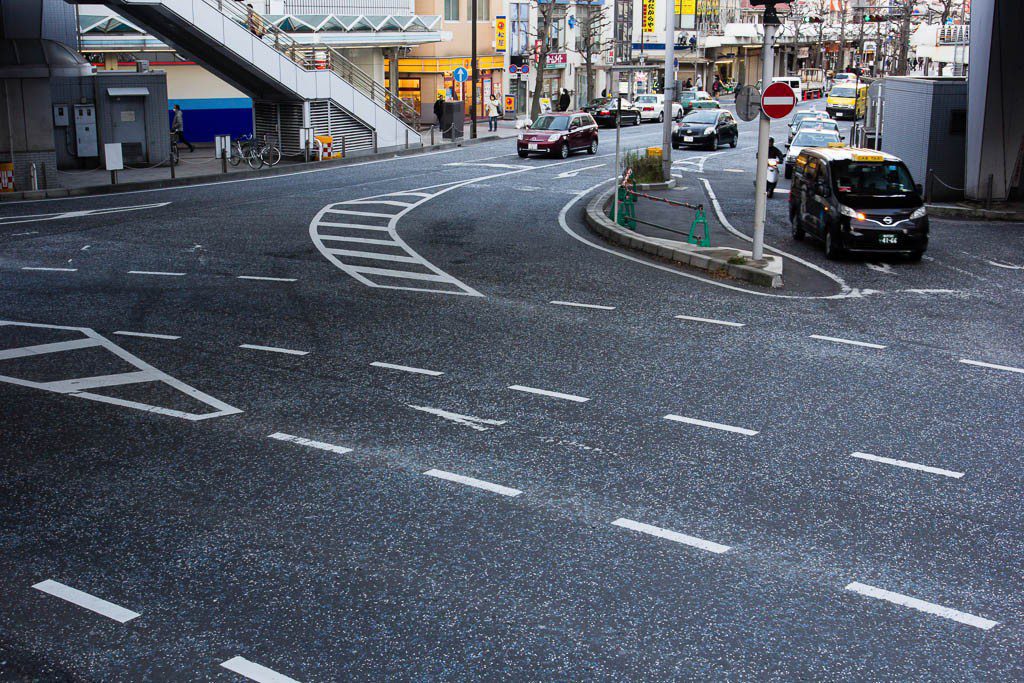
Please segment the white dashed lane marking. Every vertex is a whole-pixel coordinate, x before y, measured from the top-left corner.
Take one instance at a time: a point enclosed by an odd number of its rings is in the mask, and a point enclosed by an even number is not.
[[[149,333],[126,331],[116,331],[112,334],[123,336],[147,338],[166,340],[178,340],[182,337],[172,335]]]
[[[520,495],[523,491],[517,489],[511,488],[485,481],[441,470],[433,469],[424,472],[424,475],[446,480],[504,495],[510,497],[515,497]]]
[[[339,454],[350,453],[352,449],[324,442],[309,439],[285,433],[276,432],[269,435],[269,438],[314,448]]]
[[[518,385],[512,385],[507,388],[512,390],[539,395],[549,397],[581,403],[589,401],[591,399],[581,396],[551,391],[526,386]]]
[[[875,349],[886,349],[886,346],[873,343],[864,342],[842,338],[819,335],[810,335],[809,338],[820,340],[849,345]]]
[[[393,364],[384,362],[373,362],[369,364],[375,367],[400,371],[409,373],[426,375],[429,376],[441,376],[445,374],[443,372],[402,365]]]
[[[127,272],[128,274],[139,275],[158,276],[181,277],[187,274],[183,272],[174,272],[152,271],[142,271],[132,270]]]
[[[292,355],[304,356],[310,353],[307,351],[295,350],[291,349],[276,347],[248,344],[240,344],[239,348]]]
[[[221,663],[220,666],[258,683],[299,683],[298,681],[268,668],[250,661],[237,655],[236,657]]]
[[[297,278],[283,278],[277,277],[257,276],[241,275],[236,277],[237,279],[261,281],[278,282],[296,282]]]
[[[756,435],[760,432],[754,430],[713,422],[671,414],[664,416],[665,420],[674,421],[704,427],[750,436]]]
[[[670,530],[623,518],[612,521],[613,525],[683,544],[717,554],[722,554],[728,551],[731,547]]]
[[[856,593],[913,609],[985,630],[995,627],[999,622],[994,621],[908,596],[857,582],[852,582],[845,587],[845,589]]]
[[[29,271],[61,272],[77,272],[77,268],[51,267],[22,267],[22,270]]]
[[[127,622],[140,616],[140,614],[132,611],[110,602],[52,580],[46,580],[32,586],[33,588],[71,603],[121,623]]]
[[[892,465],[908,469],[940,475],[958,479],[963,477],[965,473],[918,464],[913,462],[883,457],[861,452],[853,452],[850,457]]]
[[[614,306],[599,305],[556,300],[548,302],[551,304],[574,307],[603,310],[615,310]]]
[[[419,411],[434,415],[458,424],[469,427],[477,431],[488,431],[491,426],[503,426],[507,421],[483,418],[479,418],[474,416],[464,415],[437,408],[407,404],[409,408]]]
[[[980,367],[1016,373],[1020,373],[1024,374],[1024,368],[994,364],[990,363],[966,359],[960,359],[959,363]]]
[[[721,325],[725,326],[740,327],[746,326],[744,323],[740,323],[722,320],[682,315],[677,315],[676,318],[679,319]]]

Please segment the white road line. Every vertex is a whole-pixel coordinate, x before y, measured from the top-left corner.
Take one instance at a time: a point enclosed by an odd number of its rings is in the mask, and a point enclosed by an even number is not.
[[[77,268],[48,267],[47,267],[22,267],[21,270],[32,271],[66,272],[77,272]]]
[[[376,367],[383,368],[424,375],[433,376],[439,376],[444,375],[444,372],[425,369],[408,366],[394,364],[383,362],[373,362],[369,365]]]
[[[178,336],[152,333],[148,333],[125,331],[116,331],[112,333],[116,335],[135,337],[149,338],[165,340],[177,340],[182,337]]]
[[[958,472],[919,464],[913,462],[883,457],[861,452],[852,452],[851,457],[892,465],[909,469],[931,473],[958,479],[964,476],[964,472]]]
[[[580,403],[589,401],[590,399],[585,397],[540,389],[519,385],[510,385],[508,389],[529,393],[556,398]]]
[[[277,282],[296,282],[297,278],[285,278],[275,277],[259,276],[239,275],[236,279]]]
[[[999,622],[994,621],[925,601],[858,582],[851,582],[844,589],[866,596],[878,599],[917,610],[985,630],[995,627]]]
[[[496,426],[506,425],[506,421],[481,418],[451,412],[436,408],[406,404],[412,409],[438,416],[464,426],[469,427],[477,431],[488,431],[489,427],[485,425]]]
[[[62,599],[116,621],[124,623],[142,615],[124,608],[112,603],[52,580],[46,580],[32,586],[33,588]]]
[[[728,551],[730,547],[670,530],[623,518],[620,518],[612,522],[613,525],[683,544],[703,550],[718,554],[722,554]]]
[[[967,359],[960,359],[959,363],[975,366],[988,368],[1017,373],[1024,373],[1024,368],[994,364]]]
[[[425,475],[459,483],[511,497],[515,497],[521,494],[521,490],[516,489],[503,486],[482,480],[477,479],[436,469],[432,469],[422,473]]]
[[[123,207],[116,207],[88,210],[76,210],[60,213],[7,217],[0,218],[0,226],[31,222],[49,221],[87,216],[157,208],[165,206],[170,202]]]
[[[572,302],[555,300],[549,302],[550,304],[584,308],[604,310],[615,310],[615,306],[610,306],[590,304]]]
[[[272,352],[286,354],[303,356],[309,354],[309,352],[276,347],[248,344],[241,344],[239,348]]]
[[[747,171],[743,169],[722,169],[726,172],[733,173],[746,173]]]
[[[986,263],[995,267],[1012,270],[1024,270],[1024,266],[1002,263],[990,260],[986,260]]]
[[[856,346],[877,349],[883,349],[887,348],[885,345],[863,342],[841,338],[819,335],[810,335],[809,338]]]
[[[165,276],[172,276],[177,277],[187,275],[183,272],[172,272],[150,271],[140,271],[132,270],[127,272],[130,274],[142,275]]]
[[[339,454],[350,453],[352,449],[323,442],[309,439],[279,432],[269,435],[269,438],[293,443]]]
[[[236,657],[221,663],[220,666],[258,683],[300,683],[294,679],[274,671],[268,668],[250,661],[237,655]]]
[[[351,210],[352,209],[327,209],[327,213],[335,213],[345,215],[350,215],[367,217],[386,218],[392,218],[395,214],[375,212]]]
[[[715,319],[710,319],[698,317],[682,315],[676,315],[675,318],[680,319],[728,326],[737,327],[742,327],[746,324]]]
[[[749,436],[757,435],[759,432],[754,430],[713,422],[671,414],[664,416],[663,419],[721,430]]]
[[[29,232],[13,233],[9,236],[26,236],[30,235],[39,234],[39,231],[27,231]]]

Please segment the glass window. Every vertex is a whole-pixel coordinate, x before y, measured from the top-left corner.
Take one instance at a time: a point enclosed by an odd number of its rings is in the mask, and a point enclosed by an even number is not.
[[[567,130],[570,118],[566,116],[545,116],[538,117],[532,128],[539,130]]]
[[[807,147],[827,147],[829,143],[840,142],[840,138],[837,132],[822,131],[822,132],[803,130],[795,136],[791,145],[798,148]]]
[[[834,97],[850,98],[854,98],[856,95],[855,89],[852,87],[842,86],[843,87],[837,86],[832,89],[830,94]]]
[[[528,54],[529,50],[528,32],[529,22],[529,3],[513,3],[509,5],[510,24],[510,54],[518,56]]]
[[[702,124],[716,124],[718,120],[718,113],[715,111],[698,111],[688,114],[683,120],[684,123]]]
[[[452,21],[459,19],[459,0],[444,0],[444,19]]]
[[[477,0],[477,17],[478,21],[486,20],[490,20],[490,0]]]
[[[840,195],[881,196],[902,196],[916,192],[909,172],[902,163],[894,162],[881,163],[877,162],[838,161],[833,163],[836,189]]]

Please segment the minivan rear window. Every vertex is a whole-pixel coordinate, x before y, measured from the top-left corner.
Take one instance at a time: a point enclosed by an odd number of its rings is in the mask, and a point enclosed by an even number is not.
[[[837,87],[839,86],[833,88],[830,94],[834,97],[853,98],[856,96],[855,89],[852,87],[843,86],[845,87]]]

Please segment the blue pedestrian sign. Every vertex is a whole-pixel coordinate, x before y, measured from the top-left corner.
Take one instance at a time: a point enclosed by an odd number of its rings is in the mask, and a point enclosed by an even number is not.
[[[466,68],[462,67],[458,67],[453,72],[453,77],[456,82],[462,83],[467,81],[469,77],[469,74]]]

